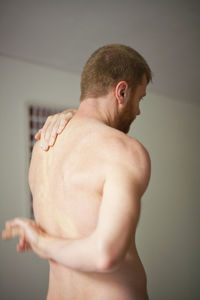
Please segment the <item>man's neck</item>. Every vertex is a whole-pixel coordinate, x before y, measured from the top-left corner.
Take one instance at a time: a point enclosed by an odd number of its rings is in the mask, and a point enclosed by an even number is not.
[[[100,98],[88,98],[82,101],[79,107],[77,112],[77,116],[91,118],[91,119],[95,119],[111,127],[116,128],[117,128],[118,120],[118,115],[117,108],[115,104],[114,100],[109,94],[104,97]]]

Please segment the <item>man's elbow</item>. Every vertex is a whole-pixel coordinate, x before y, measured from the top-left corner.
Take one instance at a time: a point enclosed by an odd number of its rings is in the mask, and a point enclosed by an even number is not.
[[[120,247],[114,243],[104,239],[100,238],[99,235],[95,238],[95,243],[94,241],[96,252],[96,263],[97,263],[96,267],[98,271],[99,272],[106,273],[110,273],[115,271],[118,270],[123,262],[127,252],[127,246],[126,244],[126,248],[124,244]]]
[[[110,273],[116,271],[120,266],[123,260],[118,257],[114,257],[116,256],[107,253],[105,254],[106,253],[99,255],[99,257],[97,259],[97,268],[99,272],[104,273]]]

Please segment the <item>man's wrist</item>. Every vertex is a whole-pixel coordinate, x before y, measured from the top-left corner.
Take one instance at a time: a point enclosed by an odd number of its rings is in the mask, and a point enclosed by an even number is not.
[[[50,250],[51,250],[51,246],[53,243],[52,238],[48,236],[43,235],[45,236],[40,236],[38,240],[38,246],[39,250],[42,254],[43,255],[48,258],[51,259],[51,255]]]

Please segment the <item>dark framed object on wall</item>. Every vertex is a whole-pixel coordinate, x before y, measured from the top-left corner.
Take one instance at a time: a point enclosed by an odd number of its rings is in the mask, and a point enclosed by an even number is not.
[[[64,108],[54,108],[46,106],[34,105],[29,105],[28,108],[28,112],[29,132],[29,163],[30,161],[33,148],[33,147],[36,141],[35,136],[35,135],[41,127],[42,128],[48,116],[51,115],[58,113],[64,110],[62,109]],[[30,208],[31,218],[34,218],[33,214],[32,197],[31,192],[30,195],[30,202],[31,206]]]

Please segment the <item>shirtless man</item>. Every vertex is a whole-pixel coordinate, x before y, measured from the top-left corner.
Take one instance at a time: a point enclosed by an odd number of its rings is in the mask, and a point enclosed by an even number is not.
[[[2,235],[3,240],[19,236],[18,251],[32,250],[41,257],[48,260],[50,265],[49,279],[48,300],[148,300],[146,275],[135,245],[135,235],[140,213],[141,198],[147,188],[150,177],[150,159],[147,151],[139,141],[126,135],[132,122],[140,113],[139,102],[146,94],[146,87],[151,78],[151,72],[145,60],[134,49],[121,45],[110,45],[98,49],[90,58],[83,69],[81,83],[81,103],[76,113],[61,134],[57,138],[55,145],[47,151],[42,151],[38,141],[35,145],[33,150],[29,174],[29,183],[33,198],[35,221],[19,218],[7,222]]]

